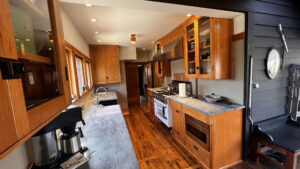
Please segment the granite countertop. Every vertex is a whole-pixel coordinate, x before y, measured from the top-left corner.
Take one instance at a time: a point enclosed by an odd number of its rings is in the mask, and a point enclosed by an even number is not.
[[[220,102],[212,103],[208,103],[199,99],[197,99],[190,97],[183,98],[176,96],[168,96],[169,99],[182,104],[196,110],[206,114],[208,115],[212,115],[225,112],[231,111],[239,109],[243,109],[245,106],[237,104],[226,102]]]
[[[81,127],[83,131],[84,137],[81,139],[82,145],[88,147],[88,151],[84,155],[88,157],[89,161],[78,168],[79,169],[111,169],[109,168],[118,169],[139,169],[139,165],[131,140],[126,124],[124,117],[121,110],[120,105],[105,106],[101,106],[93,103],[94,94],[89,97],[88,105],[86,103],[84,118],[86,125]],[[105,94],[99,96],[100,99],[108,99],[108,100],[117,98],[116,92],[110,91]]]
[[[98,100],[100,101],[113,100],[117,100],[117,95],[115,91],[108,91],[103,94],[98,93]]]

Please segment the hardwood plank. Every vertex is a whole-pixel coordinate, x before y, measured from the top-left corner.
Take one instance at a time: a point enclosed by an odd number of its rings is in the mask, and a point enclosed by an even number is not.
[[[142,108],[136,105],[132,105],[130,108],[130,115],[125,117],[127,124],[136,153],[138,159],[140,164],[141,169],[156,168],[162,168],[166,169],[179,168],[177,169],[185,168],[189,168],[199,164],[196,159],[186,152],[175,140],[172,136],[167,128],[162,124],[157,123],[148,113],[148,108],[146,113]],[[145,104],[144,107],[148,107]]]
[[[125,119],[130,135],[138,160],[141,169],[203,169],[203,168],[199,161],[195,158],[178,143],[172,136],[169,129],[162,124],[155,121],[153,117],[149,113],[149,109],[147,103],[139,105],[131,105],[129,111],[130,109],[130,114],[125,116]],[[267,169],[263,165],[250,162],[244,162],[238,164],[234,166],[228,167],[231,169]]]

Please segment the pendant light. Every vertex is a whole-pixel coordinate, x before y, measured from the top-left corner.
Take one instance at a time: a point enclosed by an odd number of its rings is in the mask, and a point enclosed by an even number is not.
[[[130,42],[132,43],[136,43],[136,34],[131,34],[130,37],[131,35]]]

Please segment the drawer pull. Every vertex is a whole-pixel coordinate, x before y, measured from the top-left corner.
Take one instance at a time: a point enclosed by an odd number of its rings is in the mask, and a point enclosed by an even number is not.
[[[195,146],[193,146],[195,150],[199,151],[197,150],[199,149]]]
[[[178,109],[177,111],[176,109],[176,113],[179,113]]]
[[[180,135],[180,132],[177,131],[176,133],[179,135]]]

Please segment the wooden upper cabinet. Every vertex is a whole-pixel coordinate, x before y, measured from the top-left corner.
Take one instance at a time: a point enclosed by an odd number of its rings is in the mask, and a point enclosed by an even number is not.
[[[7,149],[12,144],[16,142],[17,142],[17,136],[16,129],[14,124],[13,111],[11,106],[10,99],[9,90],[7,80],[3,80],[2,78],[1,71],[0,72],[0,91],[1,95],[0,100],[0,108],[1,106],[0,113],[0,131],[1,135],[0,144],[0,153]],[[1,32],[0,34],[0,57],[4,56],[2,44]]]
[[[169,76],[171,76],[171,68],[170,61],[157,61],[156,64],[156,66],[155,66],[157,70],[156,69],[157,75],[158,77]]]
[[[120,66],[119,55],[119,51],[118,46],[112,45],[92,45],[94,46],[90,46],[91,59],[93,79],[94,84],[105,84],[120,83],[121,81]]]
[[[26,73],[20,79],[0,80],[1,92],[0,105],[1,109],[0,128],[2,137],[0,140],[0,159],[1,159],[19,145],[28,139],[40,129],[62,112],[71,102],[70,91],[65,72],[66,62],[61,23],[60,17],[59,0],[53,0],[25,1],[21,0],[2,0],[0,3],[0,32],[2,44],[0,51],[2,57],[18,60],[25,65]],[[5,152],[1,151],[8,148]],[[16,145],[16,138],[18,143]]]
[[[186,77],[192,78],[209,79],[233,79],[233,47],[232,43],[233,27],[233,21],[230,19],[226,19],[203,17],[197,17],[195,21],[186,25],[185,48],[185,73]]]

